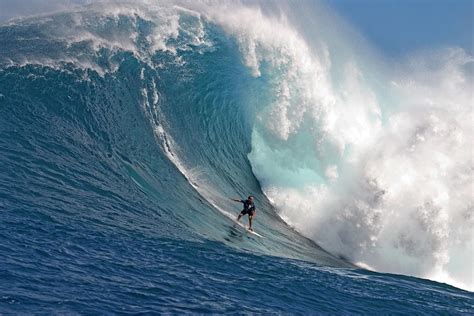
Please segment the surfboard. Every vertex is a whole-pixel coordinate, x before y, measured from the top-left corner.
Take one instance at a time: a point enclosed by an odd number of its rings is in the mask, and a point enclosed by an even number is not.
[[[265,238],[263,236],[256,232],[248,229],[248,227],[241,223],[235,220],[234,221],[234,222],[244,229],[245,229],[246,232],[252,234],[261,238]]]

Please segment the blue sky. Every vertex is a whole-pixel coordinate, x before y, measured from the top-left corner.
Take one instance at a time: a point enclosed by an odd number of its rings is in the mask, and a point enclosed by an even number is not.
[[[50,12],[69,8],[73,5],[78,4],[83,4],[89,2],[86,0],[0,0],[0,23],[1,23],[9,19],[21,16],[26,16],[38,14],[42,14]]]
[[[374,45],[379,49],[390,55],[401,55],[413,50],[434,48],[442,46],[458,46],[464,48],[468,53],[473,54],[473,28],[474,0],[326,0],[330,7],[355,27]]]

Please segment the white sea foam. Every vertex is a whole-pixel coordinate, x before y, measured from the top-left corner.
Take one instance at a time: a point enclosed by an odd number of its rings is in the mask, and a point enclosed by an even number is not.
[[[472,77],[464,68],[474,60],[460,49],[452,48],[411,57],[405,65],[397,65],[399,72],[378,74],[377,86],[367,78],[374,74],[364,72],[369,61],[354,56],[337,67],[344,69],[342,79],[333,79],[330,53],[314,53],[286,20],[266,17],[259,10],[235,8],[227,13],[218,12],[211,16],[240,43],[244,61],[254,76],[261,76],[264,64],[276,99],[260,112],[252,136],[252,151],[249,156],[255,174],[262,183],[264,191],[288,222],[332,252],[380,271],[408,274],[429,278],[473,290],[474,235],[472,138],[474,140],[472,108]]]
[[[20,50],[16,55],[9,58],[3,58],[2,62],[14,66],[37,65],[47,66],[56,69],[61,69],[66,64],[86,70],[92,70],[103,76],[107,73],[114,73],[119,67],[121,61],[113,58],[118,52],[130,52],[138,59],[154,67],[150,59],[157,51],[176,55],[177,50],[183,51],[193,49],[197,50],[211,48],[213,44],[206,36],[201,15],[197,12],[175,5],[170,2],[162,2],[158,3],[145,1],[116,3],[112,1],[95,1],[93,5],[85,7],[75,7],[66,13],[66,18],[62,19],[55,15],[48,15],[10,21],[9,26],[20,24],[24,26],[29,25],[47,30],[42,41],[51,41],[53,47],[64,47],[63,51],[50,50],[32,52]],[[145,34],[139,34],[141,28],[140,23],[147,22],[150,28]],[[106,66],[102,63],[104,58],[100,56],[104,49],[109,52]],[[74,47],[83,47],[80,54],[74,51]],[[180,41],[175,41],[180,35],[185,38]],[[179,62],[179,55],[175,60]]]

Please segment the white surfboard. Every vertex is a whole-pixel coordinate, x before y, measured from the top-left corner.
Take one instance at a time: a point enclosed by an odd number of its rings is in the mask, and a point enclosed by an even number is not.
[[[252,230],[249,230],[245,225],[241,223],[236,220],[233,221],[238,224],[238,225],[246,230],[246,232],[250,233],[251,234],[255,235],[259,237],[264,238],[263,236],[256,232]]]

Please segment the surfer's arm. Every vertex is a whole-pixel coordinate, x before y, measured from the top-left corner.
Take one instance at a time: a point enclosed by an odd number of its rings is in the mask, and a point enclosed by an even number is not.
[[[235,199],[231,198],[229,199],[236,202],[241,202],[243,201],[239,199]]]

